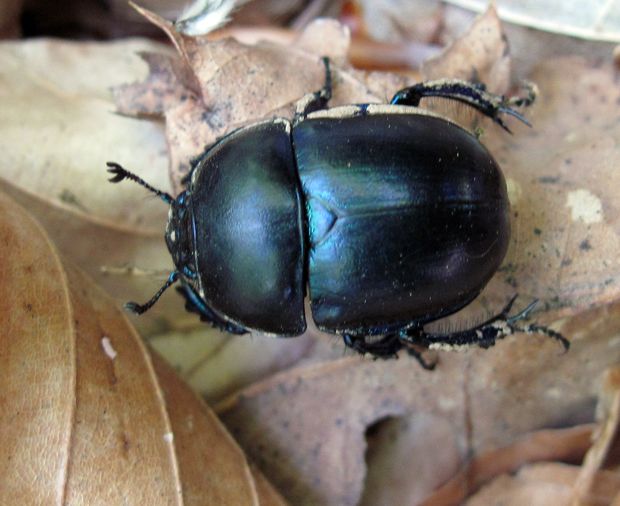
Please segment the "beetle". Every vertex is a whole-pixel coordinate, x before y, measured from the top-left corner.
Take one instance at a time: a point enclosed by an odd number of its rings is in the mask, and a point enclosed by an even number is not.
[[[530,125],[513,107],[530,105],[535,96],[507,98],[489,93],[484,85],[458,80],[441,80],[420,83],[398,91],[389,104],[362,104],[327,108],[333,89],[329,61],[325,57],[325,86],[299,100],[293,120],[274,118],[239,128],[217,141],[195,160],[184,191],[176,198],[155,188],[114,162],[108,162],[111,183],[131,179],[154,193],[170,206],[165,239],[175,267],[163,287],[145,304],[130,302],[125,306],[139,315],[149,309],[168,287],[180,279],[180,292],[186,297],[186,308],[199,314],[203,320],[234,335],[253,331],[285,337],[301,335],[306,329],[304,301],[308,291],[312,319],[320,330],[341,336],[347,347],[382,358],[394,357],[403,347],[429,368],[417,349],[475,345],[486,348],[516,331],[549,335],[568,349],[568,340],[552,329],[535,324],[518,325],[534,308],[536,300],[516,315],[509,315],[516,296],[497,314],[473,328],[447,333],[427,333],[423,326],[457,312],[473,301],[498,269],[506,253],[510,235],[509,203],[503,173],[495,160],[475,135],[448,119],[417,106],[423,97],[441,97],[459,101],[482,113],[510,133],[501,116],[506,113]]]

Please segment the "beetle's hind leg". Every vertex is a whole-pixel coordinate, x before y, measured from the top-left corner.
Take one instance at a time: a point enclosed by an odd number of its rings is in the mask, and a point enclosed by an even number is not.
[[[294,121],[298,122],[304,119],[309,113],[319,110],[326,109],[329,101],[332,96],[332,79],[330,66],[330,62],[328,57],[321,58],[325,68],[325,81],[323,87],[319,90],[315,92],[306,94],[297,102]]]
[[[526,319],[538,301],[533,302],[520,312],[512,316],[508,315],[516,299],[516,294],[504,308],[501,312],[479,325],[470,329],[446,334],[427,333],[422,328],[412,328],[401,331],[400,339],[403,343],[420,345],[426,348],[455,348],[467,346],[478,346],[484,348],[488,348],[494,345],[498,340],[518,332],[522,332],[530,334],[544,334],[560,342],[565,350],[569,349],[570,343],[563,335],[549,328],[535,324],[518,325],[519,321]]]
[[[530,83],[526,86],[527,96],[508,98],[502,95],[496,95],[487,91],[485,85],[480,83],[473,83],[456,79],[444,79],[419,83],[401,90],[395,94],[390,103],[396,105],[418,106],[422,98],[429,97],[439,97],[458,101],[464,103],[490,118],[505,130],[510,133],[509,129],[500,116],[502,114],[513,116],[525,124],[531,126],[529,122],[518,112],[511,107],[529,107],[536,99],[536,87]]]

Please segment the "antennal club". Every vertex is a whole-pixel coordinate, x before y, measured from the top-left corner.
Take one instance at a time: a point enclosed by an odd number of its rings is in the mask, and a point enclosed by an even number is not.
[[[159,197],[168,204],[171,204],[175,199],[169,194],[157,189],[150,185],[138,176],[125,169],[120,165],[114,162],[107,162],[108,172],[115,175],[109,179],[110,182],[117,183],[127,179],[131,180],[139,184]]]

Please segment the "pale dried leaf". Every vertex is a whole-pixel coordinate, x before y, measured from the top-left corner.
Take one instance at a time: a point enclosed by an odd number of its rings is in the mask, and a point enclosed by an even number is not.
[[[612,1],[563,1],[553,0],[537,1],[507,0],[495,0],[501,20],[511,23],[519,24],[527,27],[580,38],[613,42],[620,42],[620,3]],[[484,11],[488,5],[487,0],[446,0],[451,4],[478,12]]]
[[[109,159],[122,163],[162,189],[169,187],[166,146],[162,125],[116,115],[110,87],[145,77],[148,69],[135,53],[146,50],[167,52],[164,46],[148,42],[128,41],[108,44],[80,43],[46,40],[4,43],[0,47],[0,144],[3,155],[0,161],[0,186],[36,215],[46,228],[62,252],[83,268],[122,302],[132,299],[147,300],[162,282],[157,278],[133,276],[102,276],[101,266],[133,265],[143,268],[165,269],[171,267],[170,258],[162,239],[167,207],[136,184],[109,184],[105,164]],[[184,313],[180,299],[166,296],[158,307],[158,314],[147,315],[139,321],[143,328],[160,326],[162,320],[175,321],[175,315]]]
[[[177,371],[184,380],[210,402],[215,402],[258,380],[294,364],[311,351],[315,344],[315,338],[309,333],[302,337],[294,339],[278,339],[271,336],[255,335],[235,336],[205,326],[188,334],[179,332],[153,336],[149,342]]]

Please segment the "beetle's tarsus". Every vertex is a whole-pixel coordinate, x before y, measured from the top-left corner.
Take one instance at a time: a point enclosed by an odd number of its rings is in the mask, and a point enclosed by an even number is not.
[[[144,313],[148,308],[145,309],[145,306],[138,303],[136,302],[130,301],[126,303],[125,302],[124,307],[126,310],[138,315],[140,315]]]
[[[126,179],[132,180],[161,198],[165,203],[170,204],[174,202],[174,198],[167,193],[157,189],[152,186],[135,174],[123,168],[120,164],[113,162],[107,162],[106,164],[108,168],[107,171],[114,176],[108,179],[113,183],[118,183]]]
[[[569,351],[570,347],[570,342],[560,333],[546,327],[535,324],[530,324],[525,327],[522,331],[528,333],[534,333],[543,334],[555,339],[563,346],[565,353]]]

